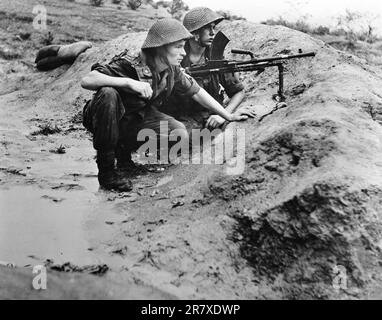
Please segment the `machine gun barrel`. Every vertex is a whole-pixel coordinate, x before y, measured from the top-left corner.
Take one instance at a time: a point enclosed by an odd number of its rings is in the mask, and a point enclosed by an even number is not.
[[[258,70],[262,70],[267,67],[276,67],[281,63],[276,63],[272,62],[268,63],[261,63],[257,64],[251,63],[247,62],[249,63],[230,63],[226,65],[220,67],[212,68],[207,68],[193,69],[191,68],[187,69],[188,73],[192,76],[204,76],[209,74],[218,73],[222,74],[227,73],[244,72],[248,72]]]
[[[246,54],[251,56],[251,59],[243,61],[231,60],[210,60],[203,65],[187,67],[186,72],[192,76],[201,77],[213,74],[219,74],[241,72],[248,72],[257,70],[261,73],[265,68],[272,67],[277,67],[279,72],[279,85],[278,96],[281,102],[285,100],[283,92],[284,90],[284,70],[283,61],[291,59],[309,57],[315,57],[315,52],[302,53],[291,55],[281,55],[272,57],[256,59],[251,51],[236,49],[232,49],[232,53],[241,54]]]
[[[292,55],[282,55],[271,57],[258,59],[254,58],[254,54],[250,51],[238,49],[232,49],[231,52],[235,54],[245,54],[249,55],[253,58],[252,59],[244,62],[245,63],[252,63],[269,62],[286,60],[298,58],[311,57],[313,57],[317,54],[314,52],[303,53]]]
[[[307,52],[309,53],[304,53],[292,55],[282,55],[273,57],[257,59],[252,59],[244,61],[215,60],[211,60],[207,63],[203,65],[197,66],[191,66],[186,70],[192,75],[200,75],[213,73],[217,72],[221,73],[225,73],[227,69],[229,73],[232,68],[238,68],[242,66],[253,66],[255,70],[263,68],[265,64],[275,62],[280,62],[284,60],[294,59],[296,58],[313,57],[316,55],[315,52]],[[231,51],[242,54],[252,54],[250,51],[235,49]],[[268,65],[268,67],[274,66],[276,65]],[[236,71],[241,71],[240,69]]]

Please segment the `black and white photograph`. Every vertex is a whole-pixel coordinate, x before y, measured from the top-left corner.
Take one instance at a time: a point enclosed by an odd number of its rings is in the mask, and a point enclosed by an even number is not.
[[[164,0],[0,0],[0,300],[118,300],[141,301],[141,306],[133,311],[142,320],[147,316],[191,319],[206,315],[244,319],[242,302],[272,300],[382,300],[382,2],[378,0]],[[175,300],[184,301],[182,307],[170,305]]]

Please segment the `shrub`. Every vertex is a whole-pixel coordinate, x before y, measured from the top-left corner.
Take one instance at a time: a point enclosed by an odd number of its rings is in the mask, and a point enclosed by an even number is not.
[[[346,35],[346,31],[342,28],[338,28],[334,30],[329,33],[336,36],[344,36]]]
[[[312,33],[312,29],[309,24],[305,21],[305,17],[300,18],[300,19],[295,22],[289,22],[281,17],[280,16],[277,20],[273,19],[269,19],[261,23],[268,25],[279,25],[283,26],[299,31],[307,33]]]
[[[26,40],[30,39],[31,35],[31,33],[29,32],[20,32],[19,35],[22,40]]]
[[[173,0],[169,11],[173,18],[180,20],[181,20],[185,11],[189,10],[189,7],[182,1],[184,0]]]
[[[238,16],[229,11],[224,10],[220,10],[216,12],[227,20],[233,21],[236,20],[245,20],[247,19],[241,16]]]
[[[161,0],[162,1],[158,1],[157,4],[158,8],[160,6],[164,8],[170,8],[172,4],[173,3],[169,1],[165,1]]]
[[[354,45],[357,40],[359,36],[359,34],[357,34],[357,29],[362,23],[363,18],[363,14],[359,12],[355,11],[346,10],[346,11],[345,15],[340,15],[342,16],[337,17],[337,26],[341,28],[345,31],[345,36],[348,41]]]
[[[89,0],[89,1],[92,6],[96,6],[98,7],[103,5],[104,1],[105,0]]]
[[[142,0],[142,4],[154,6],[154,4],[157,4],[153,1],[155,0]]]
[[[300,19],[296,21],[294,25],[292,23],[292,28],[299,31],[306,33],[311,33],[312,31],[312,30],[308,23],[302,19]]]
[[[18,52],[12,49],[5,47],[1,47],[0,45],[0,58],[2,58],[6,60],[18,59],[22,57],[22,55]]]
[[[46,46],[51,45],[54,39],[54,36],[53,35],[50,31],[46,34],[44,34],[42,40],[41,38],[41,43]]]
[[[317,27],[312,30],[313,33],[319,35],[326,35],[330,33],[330,29],[327,27],[321,25]]]
[[[128,5],[132,10],[136,10],[142,5],[142,1],[140,0],[128,0]]]
[[[54,134],[59,133],[62,131],[57,125],[53,125],[49,123],[45,123],[47,124],[39,125],[39,129],[31,133],[31,136],[44,135],[50,135]]]
[[[289,27],[291,27],[291,23],[287,21],[280,16],[276,19],[269,19],[263,22],[262,23],[262,24],[269,25],[279,25]]]

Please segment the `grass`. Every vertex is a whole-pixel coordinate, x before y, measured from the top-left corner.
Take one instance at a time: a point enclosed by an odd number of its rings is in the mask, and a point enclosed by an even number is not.
[[[0,47],[0,58],[7,60],[10,60],[19,59],[23,56],[21,54],[14,49],[7,48],[1,47]]]
[[[49,151],[52,153],[59,154],[64,154],[66,153],[66,149],[65,146],[61,145],[57,148]]]
[[[44,135],[46,135],[45,136],[54,134],[59,133],[62,131],[57,125],[54,125],[54,126],[48,123],[49,124],[39,125],[40,129],[31,133],[31,136]]]

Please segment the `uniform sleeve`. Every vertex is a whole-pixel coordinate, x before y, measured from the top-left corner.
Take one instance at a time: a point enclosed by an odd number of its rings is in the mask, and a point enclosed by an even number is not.
[[[200,88],[200,87],[194,78],[184,73],[179,67],[175,68],[174,77],[174,89],[175,93],[179,94],[179,95],[191,97],[192,96],[199,92]]]
[[[222,84],[227,94],[230,98],[240,91],[244,90],[244,86],[243,85],[240,81],[238,72],[233,74],[229,73],[228,74],[224,74],[222,77]]]
[[[103,64],[97,63],[93,65],[92,64],[91,71],[97,71],[106,75],[114,77],[127,77],[135,79],[139,78],[138,77],[135,68],[133,68],[131,64],[125,59],[121,58],[117,59],[112,59],[110,63],[106,64]]]

